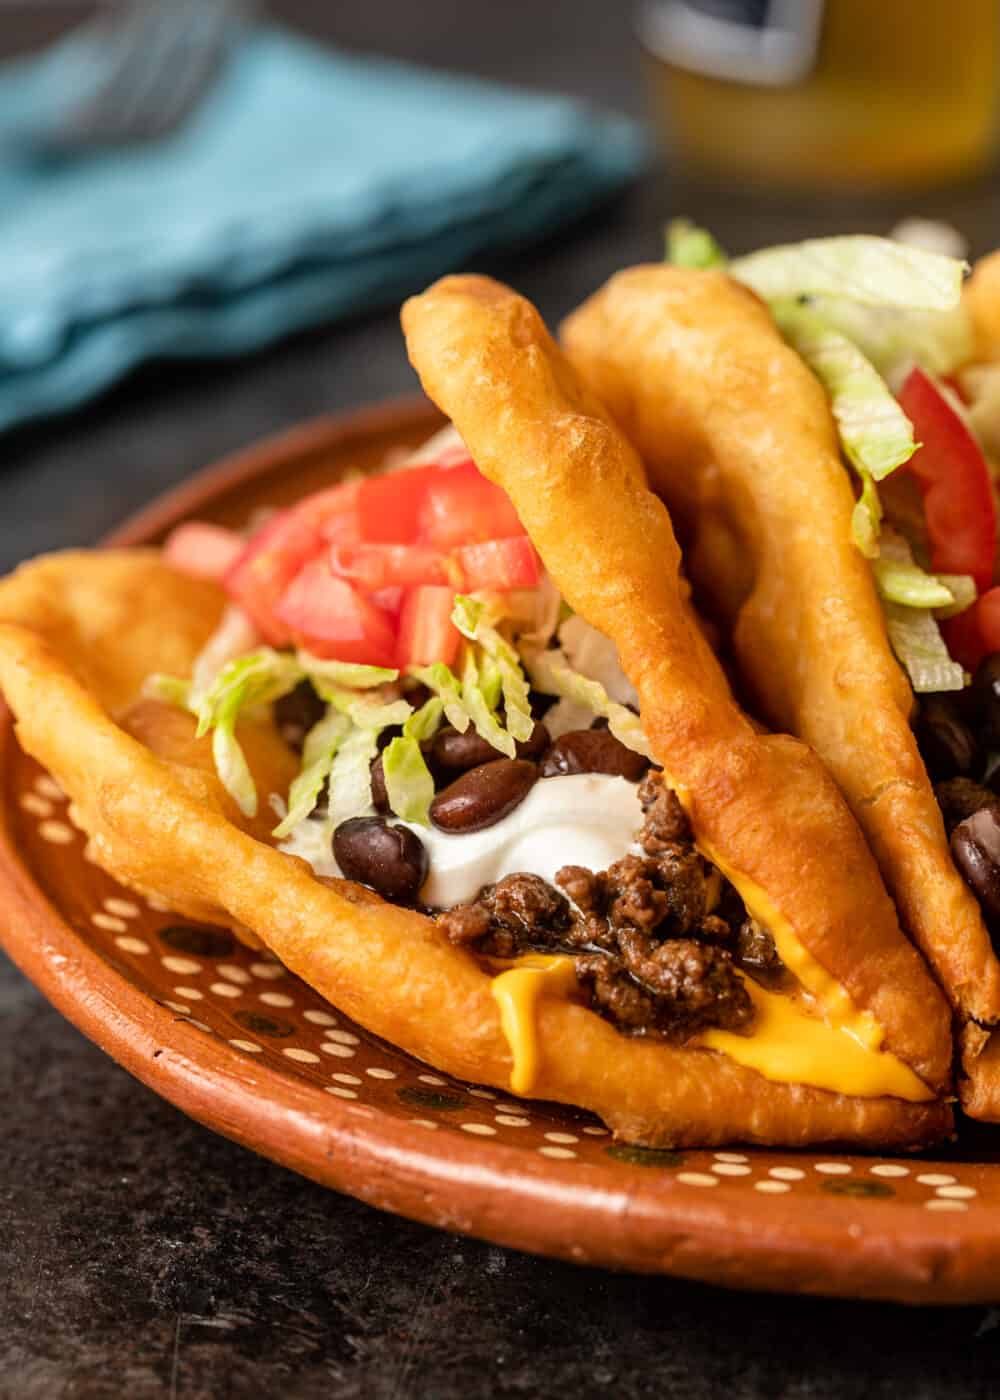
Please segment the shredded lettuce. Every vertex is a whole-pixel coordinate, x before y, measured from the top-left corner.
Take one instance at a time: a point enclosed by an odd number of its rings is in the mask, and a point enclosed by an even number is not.
[[[351,721],[338,711],[331,709],[307,734],[304,741],[301,770],[291,785],[288,797],[288,813],[272,834],[280,839],[286,837],[298,823],[308,817],[315,807],[324,783],[329,777],[336,754],[351,730]]]
[[[393,738],[383,753],[382,766],[388,800],[392,811],[403,820],[425,825],[429,824],[429,808],[435,793],[434,779],[427,765],[416,739],[404,735]]]
[[[962,261],[875,236],[857,235],[814,239],[765,249],[731,261],[729,272],[768,301],[808,295],[842,297],[866,305],[929,311],[945,311],[959,304],[962,279],[968,265]]]
[[[253,651],[260,643],[260,637],[253,622],[240,607],[230,604],[226,608],[218,626],[203,647],[194,662],[191,673],[191,689],[188,707],[194,710],[212,686],[221,669],[228,663]]]
[[[256,815],[258,803],[254,782],[241,747],[235,735],[235,728],[242,711],[272,702],[293,689],[302,678],[301,668],[292,657],[264,647],[228,663],[222,667],[208,691],[195,703],[188,697],[197,717],[196,737],[212,731],[213,756],[220,782],[248,818]]]
[[[872,565],[878,591],[883,600],[914,608],[939,609],[953,607],[957,600],[945,583],[936,576],[928,573],[915,564],[898,562],[892,559],[878,558]]]
[[[361,690],[370,689],[395,681],[400,673],[396,669],[332,660],[324,660],[314,657],[310,653],[299,650],[295,655],[304,675],[322,679],[337,687]]]
[[[719,244],[708,231],[695,226],[690,220],[679,218],[669,221],[666,232],[666,260],[674,265],[699,269],[725,266],[727,259]]]
[[[407,671],[407,675],[419,681],[441,699],[444,709],[444,714],[449,724],[459,732],[464,734],[471,722],[471,716],[462,698],[460,681],[446,664],[438,662],[428,666],[411,666]]]
[[[477,648],[468,644],[464,649],[462,680],[462,699],[477,733],[494,748],[511,759],[516,756],[516,743],[513,735],[501,726],[484,692],[480,677],[480,670],[477,660]]]
[[[778,302],[771,307],[776,321],[785,337],[815,373],[828,392],[844,450],[852,464],[878,482],[905,463],[916,450],[912,426],[876,369],[854,344],[809,307],[797,302]]]
[[[390,809],[401,819],[425,825],[429,823],[429,808],[435,793],[434,780],[420,747],[421,743],[432,737],[440,725],[444,707],[442,699],[435,695],[410,716],[403,725],[402,735],[393,738],[383,753],[382,767]]]
[[[975,346],[971,318],[966,307],[961,303],[945,311],[929,311],[862,305],[842,298],[818,297],[811,302],[815,311],[856,345],[894,389],[899,387],[897,381],[915,360],[935,375],[949,374],[972,358]]]
[[[586,677],[574,670],[562,649],[550,649],[523,648],[521,654],[527,671],[535,688],[544,694],[554,695],[576,702],[585,707],[594,715],[607,718],[611,732],[627,747],[648,757],[653,757],[641,725],[639,717],[625,706],[610,700],[604,687],[597,681]]]
[[[420,743],[434,736],[441,724],[443,713],[443,702],[440,697],[432,696],[404,722],[403,733],[405,737],[411,738]]]
[[[351,727],[339,747],[333,760],[329,776],[329,799],[327,823],[331,829],[343,821],[367,811],[371,806],[371,764],[377,754],[380,729],[376,728]]]
[[[185,709],[191,708],[191,682],[179,677],[163,673],[154,673],[147,677],[142,687],[143,693],[147,698],[159,700],[166,704]]]
[[[852,512],[852,538],[859,551],[868,559],[878,558],[880,548],[879,539],[883,512],[875,483],[867,471],[861,470],[857,472],[861,482],[861,492]]]
[[[962,667],[951,659],[932,610],[938,603],[908,604],[903,601],[904,594],[915,597],[924,589],[925,595],[931,591],[930,585],[939,586],[953,605],[958,601],[955,594],[931,575],[924,574],[913,561],[912,551],[904,538],[896,530],[886,529],[882,545],[882,557],[874,567],[890,640],[897,657],[907,672],[916,693],[961,690],[965,684],[965,675]],[[893,598],[887,597],[887,586],[897,595]],[[926,583],[917,583],[921,574]]]
[[[491,678],[494,669],[503,697],[507,730],[514,740],[527,740],[533,732],[534,722],[531,712],[529,690],[516,649],[489,623],[485,606],[481,601],[462,595],[457,595],[452,620],[460,633],[470,641],[479,644],[492,667],[486,668],[485,661],[479,671],[486,669]],[[491,692],[484,685],[484,692],[489,700]]]
[[[951,659],[936,621],[929,610],[912,608],[884,601],[883,606],[890,640],[897,657],[907,672],[915,692],[919,693],[961,690],[965,684],[965,675],[962,667]]]

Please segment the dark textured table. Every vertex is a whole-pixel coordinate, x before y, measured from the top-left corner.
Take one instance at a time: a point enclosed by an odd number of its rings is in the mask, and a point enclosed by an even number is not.
[[[328,1193],[196,1127],[127,1076],[63,1021],[0,956],[0,1400],[60,1397],[302,1398],[605,1395],[619,1397],[984,1397],[995,1394],[1000,1363],[1000,1311],[981,1309],[929,1311],[721,1293],[690,1284],[580,1270],[432,1232]],[[75,417],[19,432],[0,443],[0,567],[35,551],[95,539],[127,513],[205,462],[301,418],[414,389],[393,314],[383,314],[306,335],[237,364],[151,366]],[[626,5],[610,1],[438,0],[328,7],[288,0],[287,16],[343,44],[580,94],[639,114],[642,103]],[[662,221],[672,212],[693,212],[735,250],[826,229],[886,231],[907,201],[776,200],[697,189],[660,173],[556,242],[483,267],[509,279],[556,319],[621,263],[658,256]],[[959,222],[980,250],[996,242],[1000,201],[989,189],[965,187],[921,199],[920,212]],[[21,32],[0,9],[0,37],[18,37],[60,18],[57,5],[25,17]]]

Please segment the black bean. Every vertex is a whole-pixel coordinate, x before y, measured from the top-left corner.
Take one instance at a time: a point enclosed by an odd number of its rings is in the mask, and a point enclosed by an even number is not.
[[[934,790],[949,834],[959,823],[984,807],[995,804],[997,799],[994,792],[971,779],[965,778],[954,778],[936,785]]]
[[[325,715],[326,707],[308,680],[303,680],[290,692],[273,702],[273,715],[275,724],[287,743],[297,751],[301,751],[305,734]]]
[[[430,807],[431,818],[435,825],[448,832],[470,832],[488,827],[499,821],[522,802],[538,777],[538,766],[528,760],[500,758],[467,771],[436,796]]]
[[[915,730],[919,748],[932,780],[936,782],[952,778],[969,776],[978,769],[980,755],[976,738],[962,717],[960,703],[949,695],[937,694],[926,696],[921,700]]]
[[[970,716],[983,745],[990,748],[1000,748],[1000,652],[986,656],[976,670],[968,694]]]
[[[344,877],[368,886],[387,899],[398,902],[414,902],[427,875],[428,859],[423,843],[408,827],[390,824],[381,817],[351,818],[338,826],[333,835],[333,854]]]
[[[995,920],[1000,919],[1000,806],[995,805],[981,809],[958,824],[951,835],[951,848],[956,864],[988,916]]]
[[[648,759],[630,749],[607,730],[589,729],[568,732],[555,741],[548,750],[541,763],[542,777],[549,777],[568,774],[597,773],[618,776],[637,783],[649,767]]]
[[[558,697],[551,695],[547,695],[533,689],[529,693],[529,703],[533,717],[537,719],[543,719],[547,713],[558,702]]]
[[[376,811],[384,815],[391,811],[385,780],[382,752],[372,761],[370,769],[372,801]]]
[[[463,734],[448,726],[444,726],[435,736],[431,744],[429,756],[434,767],[447,774],[464,772],[484,764],[501,760],[504,756],[483,738],[470,726]],[[517,742],[516,753],[518,758],[537,759],[544,752],[549,743],[549,734],[543,723],[537,722],[528,740]]]

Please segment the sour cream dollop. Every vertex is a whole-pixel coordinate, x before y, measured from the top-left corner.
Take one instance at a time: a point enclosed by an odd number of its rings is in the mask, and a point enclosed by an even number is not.
[[[568,863],[602,871],[629,852],[642,819],[636,784],[619,777],[597,774],[577,774],[540,779],[521,804],[502,820],[478,833],[450,834],[434,828],[403,822],[422,840],[429,858],[429,876],[421,891],[421,901],[429,906],[445,908],[473,900],[483,886],[515,873],[530,873],[552,882],[556,871]],[[280,848],[308,861],[319,876],[340,877],[325,822],[302,821]]]

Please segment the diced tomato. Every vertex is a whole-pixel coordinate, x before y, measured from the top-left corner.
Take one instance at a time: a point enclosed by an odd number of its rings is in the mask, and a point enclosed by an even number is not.
[[[522,534],[524,530],[506,493],[483,477],[470,460],[456,466],[431,469],[434,473],[427,486],[419,517],[419,536],[422,541],[443,549]]]
[[[436,465],[414,467],[366,478],[359,485],[357,501],[361,539],[370,543],[406,544],[416,541],[424,499],[428,486],[440,473]]]
[[[449,560],[442,552],[418,545],[378,544],[363,543],[353,547],[334,545],[330,551],[331,570],[337,576],[346,578],[357,586],[369,592],[396,585],[407,587],[423,584],[442,584],[453,581],[449,574]]]
[[[453,468],[460,465],[474,464],[467,448],[461,443],[457,443],[451,446],[442,449],[435,458],[435,465],[446,468]]]
[[[208,579],[221,579],[245,548],[245,540],[236,532],[210,523],[193,521],[177,526],[167,538],[163,547],[163,555],[166,562],[178,570],[187,574]]]
[[[292,507],[293,512],[316,528],[322,539],[344,543],[357,543],[360,539],[360,527],[357,502],[361,481],[351,481],[318,491],[304,498]]]
[[[391,586],[374,591],[370,596],[371,602],[383,611],[394,616],[398,615],[402,606],[405,590],[399,586]]]
[[[953,618],[943,621],[941,627],[949,653],[968,670],[974,671],[984,656],[1000,650],[1000,587],[994,587],[986,591],[968,608]]]
[[[405,595],[400,616],[395,665],[401,668],[410,665],[428,665],[439,661],[449,665],[454,661],[461,637],[451,620],[454,603],[454,589],[445,586],[424,585],[412,589]]]
[[[393,666],[394,628],[391,619],[349,583],[332,575],[325,559],[317,557],[305,565],[286,589],[274,609],[274,617],[286,627],[291,639],[316,656],[366,664]]]
[[[531,588],[538,584],[541,575],[540,562],[535,548],[526,535],[519,535],[504,539],[494,539],[461,547],[454,552],[465,577],[465,586],[470,590],[490,589],[504,592],[524,588]]]
[[[911,370],[899,394],[900,405],[913,424],[916,440],[922,444],[905,467],[916,479],[922,495],[931,550],[931,565],[934,571],[972,575],[980,592],[991,587],[996,541],[996,511],[987,464],[978,443],[957,409],[925,371],[918,367]]]
[[[229,594],[249,615],[266,641],[277,646],[288,644],[289,632],[275,614],[276,605],[301,569],[323,549],[323,542],[316,528],[299,509],[281,511],[269,520],[250,540],[225,575],[223,584]]]

